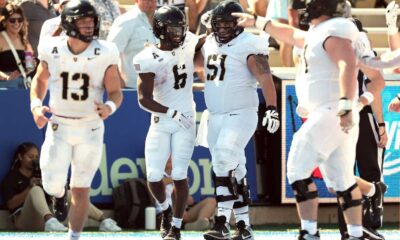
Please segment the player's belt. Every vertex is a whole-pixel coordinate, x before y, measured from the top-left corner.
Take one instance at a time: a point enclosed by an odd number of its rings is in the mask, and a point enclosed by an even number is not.
[[[60,115],[54,114],[54,115],[58,117],[67,119],[76,120],[84,119],[84,117],[72,117]]]

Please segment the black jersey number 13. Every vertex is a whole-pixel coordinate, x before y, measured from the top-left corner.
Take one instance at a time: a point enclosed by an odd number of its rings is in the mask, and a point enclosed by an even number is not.
[[[67,100],[70,96],[73,100],[78,101],[83,101],[87,99],[89,95],[89,77],[87,74],[83,73],[74,73],[70,79],[70,74],[67,72],[63,72],[59,75],[61,76],[63,81],[62,92],[62,98]],[[74,92],[73,93],[69,93],[69,83],[71,80],[74,81],[81,81],[83,85],[79,86],[83,93],[79,94]]]

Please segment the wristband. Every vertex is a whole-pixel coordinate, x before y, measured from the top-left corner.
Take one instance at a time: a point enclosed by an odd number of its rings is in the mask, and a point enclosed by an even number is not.
[[[351,111],[352,111],[353,103],[353,101],[343,98],[342,97],[339,101],[338,108],[337,116],[343,116],[347,114]]]
[[[385,122],[381,122],[383,123],[378,123],[378,126],[381,127],[385,127],[386,126]]]
[[[264,30],[267,25],[271,20],[264,17],[262,17],[254,15],[255,19],[255,27],[260,30],[264,31]]]
[[[368,102],[367,105],[371,103],[374,99],[374,97],[372,93],[368,91],[366,91],[360,96],[366,98]]]
[[[166,113],[167,116],[171,118],[175,117],[175,116],[177,113],[177,111],[170,108],[169,107]]]
[[[105,105],[109,106],[111,110],[110,116],[111,115],[115,112],[117,108],[114,102],[110,100],[107,100],[105,103]]]
[[[400,102],[400,94],[399,92],[396,96],[396,97]]]
[[[35,110],[33,109],[37,107],[42,107],[43,105],[42,100],[38,99],[40,98],[37,98],[33,99],[30,103],[30,107],[31,111]]]

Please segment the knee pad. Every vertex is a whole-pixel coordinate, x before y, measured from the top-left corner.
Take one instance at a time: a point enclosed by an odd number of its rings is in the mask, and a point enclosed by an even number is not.
[[[352,191],[357,188],[357,184],[355,184],[351,186],[351,187],[344,191],[338,191],[336,192],[337,196],[343,199],[343,203],[341,204],[339,203],[342,210],[343,211],[344,211],[349,208],[359,206],[362,204],[362,199],[359,199],[353,200],[351,194]]]
[[[157,169],[152,170],[148,169],[146,176],[147,177],[147,181],[152,182],[158,182],[162,180],[164,176],[164,172],[160,170],[155,170]]]
[[[242,195],[243,199],[241,202],[237,201],[234,203],[233,208],[240,208],[246,206],[248,206],[251,202],[250,188],[248,184],[248,181],[246,177],[244,177],[240,182],[237,187],[238,191],[238,194]]]
[[[298,180],[291,184],[292,189],[297,192],[295,194],[296,200],[298,203],[309,200],[314,199],[318,197],[318,192],[316,191],[309,191],[308,186],[313,183],[313,180],[310,178],[306,178],[308,179]]]
[[[213,174],[214,183],[215,187],[215,193],[216,195],[216,190],[219,186],[223,187],[227,187],[231,195],[225,196],[221,195],[217,195],[216,198],[217,202],[223,202],[227,201],[236,200],[238,199],[239,195],[237,187],[237,181],[235,177],[234,170],[229,171],[229,172],[227,177],[223,177],[217,176]]]

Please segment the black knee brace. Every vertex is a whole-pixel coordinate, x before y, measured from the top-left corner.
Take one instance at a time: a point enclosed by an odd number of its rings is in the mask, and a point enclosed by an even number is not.
[[[354,200],[352,198],[351,193],[357,186],[356,182],[355,184],[351,186],[351,187],[344,191],[338,191],[336,192],[337,196],[343,198],[343,202],[341,205],[339,202],[341,209],[342,207],[342,211],[344,211],[349,208],[358,206],[362,204],[362,199],[358,199]]]
[[[233,206],[233,208],[240,208],[246,206],[248,206],[251,202],[250,190],[247,179],[245,176],[241,181],[242,183],[237,185],[238,189],[238,194],[241,194],[243,197],[243,201],[241,202],[235,202]]]
[[[214,178],[215,189],[215,193],[218,186],[223,186],[227,187],[231,195],[225,196],[221,195],[217,195],[216,198],[217,202],[222,202],[226,201],[237,200],[239,195],[238,190],[238,186],[237,181],[235,177],[234,170],[230,170],[228,176],[226,177],[219,177],[214,175],[216,174],[213,174]]]
[[[298,203],[312,199],[314,199],[318,197],[318,192],[316,191],[309,191],[308,186],[313,183],[313,181],[310,176],[310,178],[305,179],[296,181],[295,182],[291,184],[293,190],[296,191],[295,196]]]

